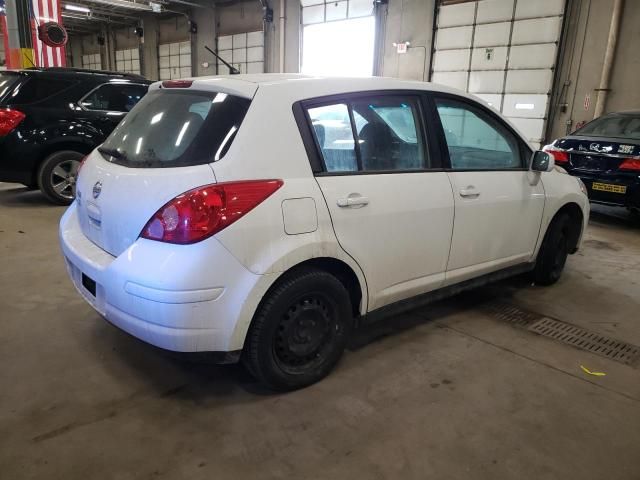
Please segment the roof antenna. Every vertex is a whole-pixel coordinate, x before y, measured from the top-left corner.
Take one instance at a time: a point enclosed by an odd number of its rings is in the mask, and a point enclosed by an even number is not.
[[[240,74],[240,71],[235,67],[227,62],[223,59],[215,52],[211,49],[208,46],[204,45],[204,48],[214,55],[214,56],[226,66],[227,66],[231,75]]]

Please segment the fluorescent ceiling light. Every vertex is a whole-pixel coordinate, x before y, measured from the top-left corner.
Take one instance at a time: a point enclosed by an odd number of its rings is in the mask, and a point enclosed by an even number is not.
[[[515,106],[516,109],[523,110],[533,110],[535,107],[535,105],[531,103],[516,103]]]
[[[132,9],[137,10],[151,11],[152,7],[147,4],[139,3],[132,0],[88,0],[89,2],[103,5],[107,5],[112,7],[116,7]]]
[[[87,7],[78,5],[66,4],[65,3],[64,8],[67,10],[73,11],[86,13],[90,13],[90,9]]]

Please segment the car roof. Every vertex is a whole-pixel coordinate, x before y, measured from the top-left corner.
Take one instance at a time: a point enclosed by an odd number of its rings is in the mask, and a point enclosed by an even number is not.
[[[610,112],[604,115],[605,116],[640,116],[640,110],[623,110],[625,111],[611,112]]]
[[[471,98],[478,99],[456,89],[441,85],[428,82],[404,80],[386,77],[336,77],[295,74],[268,73],[262,74],[223,75],[191,78],[194,87],[238,95],[248,98],[252,98],[258,89],[268,89],[271,94],[275,94],[279,91],[286,91],[288,100],[293,97],[294,101],[316,97],[361,91],[390,90],[421,90],[451,93]],[[162,82],[155,82],[151,88],[161,88]]]
[[[88,76],[97,77],[122,78],[131,80],[135,80],[142,83],[152,83],[141,75],[105,70],[95,70],[76,68],[59,67],[35,68],[30,68],[19,70],[8,70],[5,72],[32,75],[37,75],[46,74],[70,76],[70,75],[87,77]]]

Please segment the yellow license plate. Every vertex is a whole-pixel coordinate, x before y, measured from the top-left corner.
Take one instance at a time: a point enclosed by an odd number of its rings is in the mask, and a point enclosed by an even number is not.
[[[628,186],[622,185],[610,184],[606,183],[594,182],[592,185],[592,190],[602,191],[607,192],[625,194]]]

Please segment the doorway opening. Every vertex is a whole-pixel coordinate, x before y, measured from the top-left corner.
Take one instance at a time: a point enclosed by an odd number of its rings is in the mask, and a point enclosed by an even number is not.
[[[375,37],[375,16],[367,16],[367,17],[322,23],[305,26],[303,30],[303,47],[301,72],[305,74],[335,76],[369,76],[373,74],[373,68]]]

